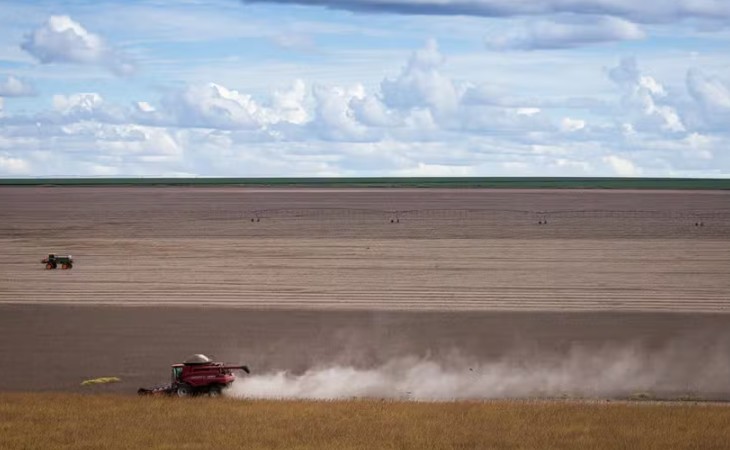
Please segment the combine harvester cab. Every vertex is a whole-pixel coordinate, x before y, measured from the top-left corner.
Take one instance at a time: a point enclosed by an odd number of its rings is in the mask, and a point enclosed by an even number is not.
[[[63,269],[71,269],[73,266],[73,259],[71,255],[59,256],[50,253],[47,257],[41,260],[41,263],[44,264],[47,270],[51,270],[56,269],[59,265]]]
[[[240,370],[246,373],[251,373],[246,365],[228,365],[210,360],[206,355],[197,354],[190,357],[182,363],[171,365],[171,381],[169,385],[147,389],[141,388],[137,391],[140,395],[159,394],[176,395],[180,397],[185,397],[201,395],[207,395],[213,397],[219,396],[225,388],[229,387],[236,377],[233,371]]]

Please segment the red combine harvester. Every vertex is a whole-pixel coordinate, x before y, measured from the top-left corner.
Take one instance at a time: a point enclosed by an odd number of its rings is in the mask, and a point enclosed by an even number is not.
[[[249,368],[243,364],[234,366],[212,361],[206,356],[201,354],[196,354],[187,359],[184,363],[172,365],[171,383],[167,385],[154,387],[149,389],[143,388],[138,389],[138,395],[152,395],[156,394],[169,395],[176,395],[180,397],[186,397],[199,395],[218,396],[235,380],[234,370],[240,370],[250,374]]]

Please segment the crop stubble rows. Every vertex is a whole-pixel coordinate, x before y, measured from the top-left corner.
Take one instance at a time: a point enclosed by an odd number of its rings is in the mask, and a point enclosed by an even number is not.
[[[635,192],[439,190],[343,190],[196,188],[1,188],[0,199],[5,206],[0,213],[0,238],[4,250],[0,296],[1,303],[216,305],[265,308],[475,310],[583,310],[721,312],[730,311],[730,194],[722,192]],[[38,260],[49,251],[73,254],[78,264],[72,271],[44,272]]]

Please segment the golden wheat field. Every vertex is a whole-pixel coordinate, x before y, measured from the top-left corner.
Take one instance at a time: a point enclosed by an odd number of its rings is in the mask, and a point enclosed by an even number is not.
[[[299,449],[412,448],[546,448],[563,449],[644,448],[688,448],[703,449],[726,448],[730,438],[730,408],[716,405],[596,403],[531,401],[510,402],[410,403],[370,400],[322,402],[252,401],[198,399],[190,400],[137,398],[111,395],[90,396],[67,394],[0,394],[0,448],[50,449],[85,448],[207,449],[212,448]]]

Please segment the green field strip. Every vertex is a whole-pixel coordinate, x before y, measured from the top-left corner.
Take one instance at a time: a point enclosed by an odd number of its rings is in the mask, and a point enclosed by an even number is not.
[[[340,188],[483,188],[506,189],[620,189],[699,190],[730,190],[730,179],[652,178],[558,178],[528,177],[507,178],[499,177],[425,177],[403,178],[133,178],[10,178],[0,179],[0,186],[203,186],[282,187]]]

